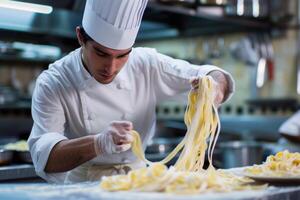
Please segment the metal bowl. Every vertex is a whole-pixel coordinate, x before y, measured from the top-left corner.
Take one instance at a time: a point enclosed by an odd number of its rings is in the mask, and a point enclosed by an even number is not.
[[[13,151],[11,150],[0,149],[0,165],[7,165],[11,163],[13,159]]]

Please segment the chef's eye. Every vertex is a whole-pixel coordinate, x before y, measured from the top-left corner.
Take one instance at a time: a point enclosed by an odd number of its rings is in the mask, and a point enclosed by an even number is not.
[[[107,55],[102,53],[96,52],[96,55],[100,57],[106,57]]]
[[[126,55],[121,55],[117,57],[119,59],[124,58],[128,56],[128,54],[124,54]]]

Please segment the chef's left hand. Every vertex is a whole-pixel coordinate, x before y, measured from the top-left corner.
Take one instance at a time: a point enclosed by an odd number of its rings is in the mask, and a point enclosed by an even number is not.
[[[214,102],[215,106],[219,107],[224,100],[227,95],[228,91],[228,83],[225,75],[220,71],[215,70],[207,74],[212,77],[214,81],[214,87],[215,95]],[[191,82],[193,89],[196,89],[198,87],[199,79],[197,78],[193,78],[191,81]]]

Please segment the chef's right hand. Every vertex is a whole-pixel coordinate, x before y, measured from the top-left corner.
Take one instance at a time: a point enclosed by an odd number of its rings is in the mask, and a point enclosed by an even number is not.
[[[105,154],[109,154],[120,153],[128,150],[131,148],[131,144],[133,140],[133,138],[130,132],[133,128],[133,126],[131,122],[127,121],[114,121],[110,123],[110,124],[105,130],[98,134],[94,136],[94,145],[95,151],[97,155]]]

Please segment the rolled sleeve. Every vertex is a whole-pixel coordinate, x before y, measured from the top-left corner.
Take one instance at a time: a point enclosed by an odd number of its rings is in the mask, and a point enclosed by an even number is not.
[[[45,80],[43,75],[38,78],[37,82],[32,99],[32,117],[34,122],[33,126],[28,142],[29,147],[35,169],[37,174],[49,182],[63,182],[64,177],[66,173],[46,173],[44,170],[48,160],[51,151],[54,146],[59,142],[68,138],[64,135],[65,125],[65,117],[64,112],[59,96],[59,92],[53,81]]]
[[[30,151],[37,175],[38,175],[43,178],[49,182],[57,183],[62,182],[64,181],[65,173],[46,173],[44,170],[48,160],[51,151],[56,144],[63,140],[64,140],[68,139],[60,133],[53,132],[51,133],[46,133],[41,136],[38,138],[29,138],[28,143],[30,147]]]

